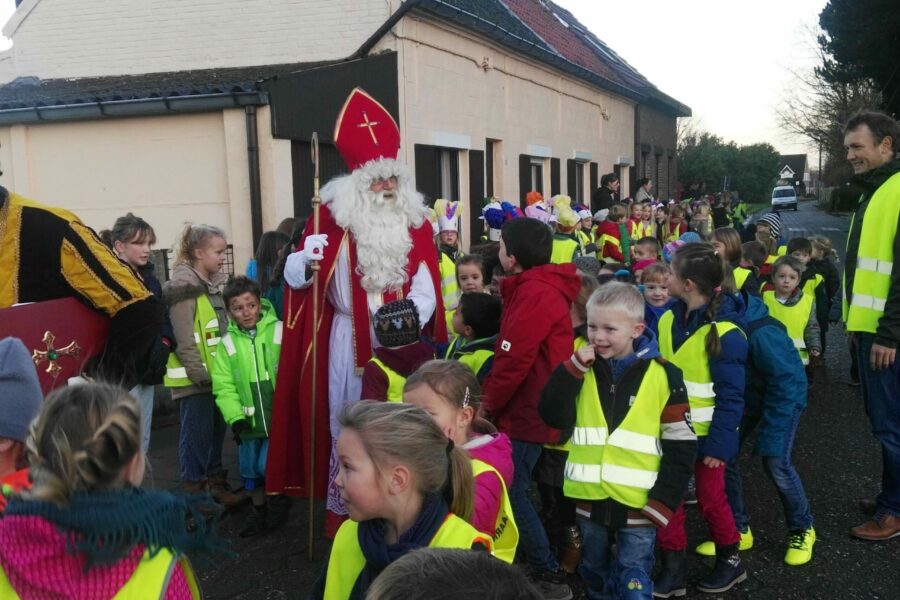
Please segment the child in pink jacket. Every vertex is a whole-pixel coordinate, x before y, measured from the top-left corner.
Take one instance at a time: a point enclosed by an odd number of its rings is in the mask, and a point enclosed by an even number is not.
[[[474,374],[469,367],[457,361],[447,360],[432,360],[423,364],[406,381],[403,392],[403,402],[415,405],[428,411],[452,443],[467,450],[472,460],[475,477],[472,525],[481,532],[491,535],[494,540],[494,555],[511,563],[518,543],[518,535],[507,495],[507,486],[513,481],[512,447],[509,438],[483,419],[475,417],[478,408],[481,391]]]

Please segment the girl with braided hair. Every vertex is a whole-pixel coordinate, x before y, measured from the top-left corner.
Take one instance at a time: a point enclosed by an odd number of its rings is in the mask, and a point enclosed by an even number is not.
[[[215,551],[218,546],[196,506],[196,500],[167,493],[140,489],[146,462],[141,447],[141,410],[124,389],[105,384],[88,384],[60,388],[48,396],[30,430],[26,448],[33,488],[12,497],[0,522],[0,598],[66,598],[76,600],[104,600],[116,597],[148,597],[181,600],[201,597],[194,574],[183,555]]]
[[[721,593],[747,578],[738,551],[742,540],[726,497],[724,485],[725,463],[736,455],[739,445],[738,430],[744,407],[745,370],[748,351],[744,302],[734,291],[734,280],[724,258],[709,243],[688,243],[675,251],[668,280],[668,292],[677,302],[659,319],[659,345],[662,356],[682,370],[690,407],[692,426],[698,439],[698,458],[694,470],[699,510],[707,524],[716,547],[716,566],[697,586],[699,590],[709,593]],[[664,569],[656,581],[654,594],[659,597],[685,595],[684,552],[687,546],[682,505],[665,528],[657,534],[663,554]]]

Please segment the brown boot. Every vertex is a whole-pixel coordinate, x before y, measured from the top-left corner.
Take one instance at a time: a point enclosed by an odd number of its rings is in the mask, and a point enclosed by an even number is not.
[[[871,541],[883,541],[900,535],[900,517],[884,514],[875,517],[859,526],[855,527],[851,530],[851,535],[858,538]]]
[[[240,505],[249,500],[251,496],[243,489],[239,492],[234,492],[228,483],[227,478],[227,470],[222,472],[209,478],[209,484],[210,492],[216,501],[228,508]]]
[[[208,520],[215,518],[224,510],[223,506],[214,501],[209,491],[209,485],[208,481],[193,482],[185,480],[183,483],[183,489],[186,494],[193,496],[202,496],[203,500],[198,504],[197,508],[203,517]]]
[[[562,546],[559,551],[559,558],[560,568],[567,573],[572,574],[577,572],[577,568],[580,563],[582,551],[582,540],[578,526],[571,526],[564,529],[562,537],[563,539]]]

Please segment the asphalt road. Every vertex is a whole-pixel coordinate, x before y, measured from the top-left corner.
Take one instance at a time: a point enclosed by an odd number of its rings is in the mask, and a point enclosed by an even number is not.
[[[793,457],[810,499],[818,537],[812,562],[802,567],[789,567],[783,563],[787,533],[781,505],[757,458],[749,454],[752,439],[740,461],[756,545],[743,555],[750,576],[739,588],[719,597],[730,599],[891,599],[900,597],[900,538],[882,543],[863,542],[849,537],[849,529],[865,520],[855,504],[858,498],[875,495],[880,485],[880,453],[865,416],[859,389],[848,385],[848,356],[843,330],[831,330],[825,363],[810,389],[809,406],[802,419]],[[288,525],[281,530],[245,540],[236,536],[249,507],[227,514],[219,525],[221,535],[230,540],[237,558],[222,560],[213,565],[197,565],[205,597],[212,599],[261,599],[302,598],[318,574],[328,551],[328,542],[317,538],[315,560],[310,563],[306,553],[308,504],[296,500]],[[151,485],[172,489],[178,485],[177,448],[178,422],[171,416],[157,419],[151,443]],[[782,212],[783,228],[787,237],[819,233],[829,236],[838,248],[842,248],[850,220],[818,212],[812,203],[802,203],[798,212]],[[698,511],[688,508],[689,539],[692,545],[705,537]],[[689,579],[696,583],[711,560],[693,556],[689,559]],[[236,473],[236,452],[230,440],[226,444],[227,465]],[[690,588],[687,598],[711,598]]]

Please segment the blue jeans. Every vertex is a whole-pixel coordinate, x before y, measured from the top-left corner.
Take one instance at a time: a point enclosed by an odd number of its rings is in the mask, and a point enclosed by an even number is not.
[[[179,439],[179,456],[182,480],[192,482],[206,481],[210,476],[222,473],[222,451],[226,429],[226,425],[211,393],[202,393],[179,399],[180,407],[181,427]]]
[[[798,408],[794,412],[786,438],[782,456],[762,456],[763,467],[767,475],[773,483],[782,503],[789,531],[798,531],[807,529],[814,525],[808,500],[800,478],[791,461],[792,449],[802,410]],[[728,462],[725,475],[726,492],[738,530],[745,533],[749,527],[749,519],[744,502],[742,484],[736,457]],[[754,429],[759,425],[762,415],[755,415],[742,420],[740,438],[742,444]]]
[[[542,453],[542,446],[538,444],[512,440],[512,455],[514,470],[514,477],[512,485],[508,491],[511,505],[520,536],[519,545],[529,565],[536,569],[544,571],[556,571],[559,567],[558,562],[551,552],[547,535],[535,509],[528,496],[528,490],[532,480],[532,474],[536,464]]]
[[[245,489],[251,491],[257,488],[264,486],[264,481],[269,443],[269,438],[254,438],[243,440],[238,449],[238,453],[240,473]]]
[[[654,563],[655,528],[621,528],[613,535],[606,527],[579,516],[578,523],[582,538],[582,559],[579,568],[579,573],[585,584],[586,597],[590,600],[625,599],[629,600],[648,599],[652,598],[652,580],[650,576]],[[611,549],[614,542],[616,546],[616,555],[613,561]]]
[[[874,338],[873,334],[856,332],[857,360],[865,408],[874,435],[881,445],[883,470],[882,475],[882,489],[877,498],[878,511],[900,517],[900,361],[895,361],[893,365],[885,370],[873,371],[870,366],[869,357]]]

